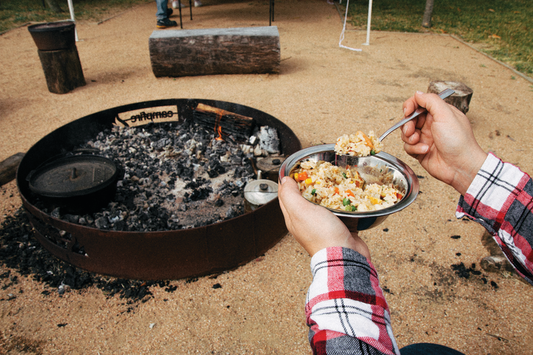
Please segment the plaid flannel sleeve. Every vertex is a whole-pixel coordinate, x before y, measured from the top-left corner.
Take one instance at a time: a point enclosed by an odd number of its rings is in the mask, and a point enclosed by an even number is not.
[[[505,163],[490,153],[465,195],[460,198],[456,213],[457,218],[467,217],[483,225],[492,235],[508,259],[515,268],[529,283],[533,285],[533,197],[533,186],[531,177],[512,164]]]
[[[309,340],[314,354],[400,354],[392,332],[389,309],[380,287],[377,273],[373,266],[365,257],[351,249],[336,247],[332,247],[321,250],[314,255],[311,261],[311,267],[313,279],[307,295],[306,308],[307,325],[310,327]]]

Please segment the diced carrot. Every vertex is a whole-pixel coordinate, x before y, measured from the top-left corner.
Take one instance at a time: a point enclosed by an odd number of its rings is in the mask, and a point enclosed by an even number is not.
[[[307,179],[308,177],[308,175],[306,171],[303,171],[298,174],[298,180],[303,181]]]
[[[396,193],[396,196],[398,200],[401,200],[403,197],[403,195],[399,193]]]
[[[366,142],[366,145],[370,147],[370,148],[374,148],[374,146],[372,142],[368,136],[361,131],[359,131],[355,134],[361,133],[361,134]]]
[[[334,188],[335,194],[339,194],[339,188],[337,187]]]
[[[355,197],[354,193],[350,190],[346,190],[347,194],[350,196]]]

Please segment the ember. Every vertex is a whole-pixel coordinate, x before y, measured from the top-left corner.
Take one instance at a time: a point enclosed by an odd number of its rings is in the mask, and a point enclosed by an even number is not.
[[[215,131],[191,120],[179,125],[174,123],[154,124],[138,127],[114,127],[101,132],[93,139],[77,147],[73,152],[91,153],[113,159],[123,170],[122,177],[118,180],[115,198],[103,209],[94,213],[78,213],[76,206],[58,207],[43,201],[35,203],[41,210],[66,221],[101,229],[121,231],[153,231],[187,229],[215,223],[241,215],[245,212],[243,195],[244,187],[255,175],[252,158],[270,155],[262,146],[275,146],[270,152],[279,153],[279,143],[276,132],[270,136],[264,133],[273,130],[268,127],[261,127],[243,144],[237,142],[243,139],[227,134],[227,139],[222,139],[222,128],[217,122]]]

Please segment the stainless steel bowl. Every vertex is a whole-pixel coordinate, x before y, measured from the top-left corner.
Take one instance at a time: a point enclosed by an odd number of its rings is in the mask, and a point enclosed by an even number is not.
[[[405,191],[403,198],[393,206],[383,209],[374,211],[358,212],[349,212],[327,208],[341,219],[352,232],[369,229],[377,226],[383,222],[389,215],[397,212],[409,206],[416,198],[419,192],[419,182],[417,177],[410,167],[392,155],[382,152],[372,156],[362,158],[346,156],[336,157],[334,150],[334,144],[327,144],[325,145],[315,146],[304,149],[297,152],[288,157],[281,166],[279,174],[279,179],[289,175],[293,169],[297,168],[300,162],[308,160],[317,161],[327,161],[343,167],[349,165],[353,167],[357,166],[357,169],[361,176],[368,182],[381,180],[384,175],[392,177],[392,183],[396,186]]]

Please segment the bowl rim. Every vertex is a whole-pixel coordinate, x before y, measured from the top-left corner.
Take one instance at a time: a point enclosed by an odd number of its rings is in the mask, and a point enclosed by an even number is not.
[[[349,212],[330,208],[322,206],[336,215],[340,217],[357,218],[361,218],[385,216],[402,210],[409,206],[416,199],[419,192],[419,182],[418,178],[412,169],[402,161],[392,155],[382,151],[373,156],[391,165],[401,172],[404,176],[407,182],[407,188],[404,197],[397,203],[392,206],[382,209],[373,211],[357,212]],[[335,144],[325,144],[306,148],[299,151],[286,158],[279,170],[279,181],[288,174],[297,162],[302,160],[311,155],[324,152],[334,151]],[[310,201],[312,204],[319,205]]]

